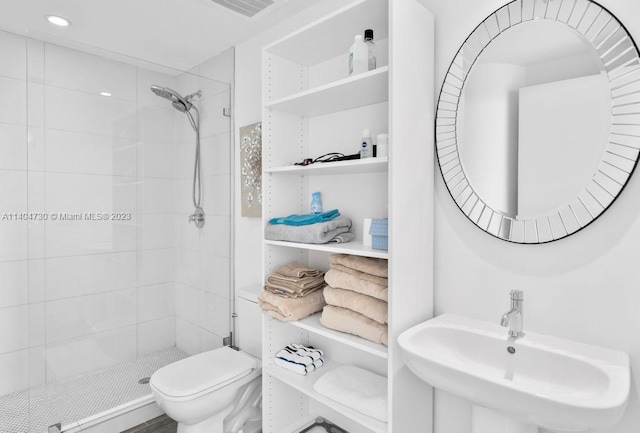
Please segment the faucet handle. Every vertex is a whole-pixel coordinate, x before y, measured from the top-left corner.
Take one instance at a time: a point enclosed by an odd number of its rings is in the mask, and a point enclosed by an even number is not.
[[[524,299],[524,294],[523,290],[519,290],[515,289],[510,291],[510,296],[511,300],[516,301],[523,301]]]

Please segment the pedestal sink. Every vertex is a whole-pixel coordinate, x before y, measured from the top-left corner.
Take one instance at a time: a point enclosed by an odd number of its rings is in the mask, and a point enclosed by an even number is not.
[[[473,433],[534,432],[539,427],[559,432],[588,432],[595,429],[605,429],[616,424],[624,412],[630,388],[630,374],[629,359],[626,353],[530,332],[518,339],[508,338],[505,329],[496,324],[452,314],[444,314],[407,330],[399,336],[398,341],[408,366],[416,375],[434,387],[470,401],[474,406]]]

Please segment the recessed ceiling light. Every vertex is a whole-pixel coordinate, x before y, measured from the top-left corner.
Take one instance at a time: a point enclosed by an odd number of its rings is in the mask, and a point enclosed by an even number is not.
[[[71,21],[63,17],[55,15],[47,15],[46,17],[49,22],[57,26],[63,27],[67,27],[71,25]]]
[[[109,92],[104,91],[99,93],[101,94],[99,95],[107,97],[109,97],[113,95]]]

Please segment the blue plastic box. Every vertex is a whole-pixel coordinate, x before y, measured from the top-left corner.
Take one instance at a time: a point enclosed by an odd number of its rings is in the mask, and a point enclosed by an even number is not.
[[[369,233],[372,235],[372,248],[380,250],[388,250],[388,219],[373,219],[371,225]]]

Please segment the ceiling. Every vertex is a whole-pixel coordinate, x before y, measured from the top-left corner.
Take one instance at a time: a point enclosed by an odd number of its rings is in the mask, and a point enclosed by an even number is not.
[[[187,70],[209,58],[257,34],[278,22],[290,17],[314,4],[316,0],[278,0],[276,4],[250,19],[217,5],[210,0],[0,0],[0,29],[5,30],[72,47],[84,47],[88,51],[105,50],[153,63],[181,70]],[[48,23],[44,16],[49,14],[61,15],[71,20],[73,24],[67,28],[58,28]]]

